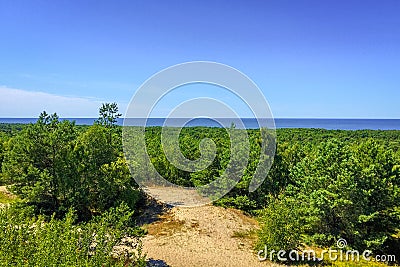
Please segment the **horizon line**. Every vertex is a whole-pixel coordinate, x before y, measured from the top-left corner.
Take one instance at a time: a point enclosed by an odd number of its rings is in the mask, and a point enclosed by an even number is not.
[[[400,118],[380,117],[279,117],[267,118],[245,117],[217,117],[213,118],[207,117],[198,117],[194,118],[188,117],[174,117],[168,119],[337,119],[350,120],[354,119],[369,120],[380,120],[384,119],[389,120],[400,120]],[[167,119],[167,117],[147,117],[149,118],[144,117],[140,118],[136,117],[120,117],[117,119]],[[2,119],[38,119],[38,117],[0,117],[0,121]],[[59,117],[59,119],[98,119],[98,117]]]

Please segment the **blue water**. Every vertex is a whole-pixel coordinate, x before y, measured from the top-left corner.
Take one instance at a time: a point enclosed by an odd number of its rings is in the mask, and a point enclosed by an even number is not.
[[[400,119],[307,119],[299,119],[277,118],[275,120],[276,128],[313,128],[330,129],[353,130],[371,129],[374,130],[400,130]],[[231,118],[220,119],[221,123],[205,118],[190,120],[185,126],[197,126],[220,127],[221,125],[229,126],[232,122],[239,128],[241,128],[238,119],[229,119]],[[37,118],[0,118],[0,123],[20,123],[24,124],[36,122]],[[92,125],[96,118],[65,118],[64,120],[74,120],[77,125]],[[260,128],[255,118],[245,118],[241,120],[246,128]],[[165,119],[163,118],[148,118],[146,126],[163,126]],[[142,125],[145,119],[130,119],[124,122],[129,125]],[[171,126],[180,126],[188,119],[174,119],[168,124]],[[122,125],[123,123],[123,119],[119,119],[117,124]],[[265,125],[270,125],[271,121],[264,121]]]

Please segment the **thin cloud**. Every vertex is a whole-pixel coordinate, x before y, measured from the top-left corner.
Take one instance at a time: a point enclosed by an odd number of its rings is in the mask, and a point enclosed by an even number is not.
[[[68,118],[69,117],[73,118],[84,117],[98,117],[98,110],[102,103],[107,101],[96,100],[91,98],[79,97],[64,96],[35,91],[29,91],[7,87],[8,86],[0,86],[0,117],[7,118],[25,118],[36,117],[44,110],[48,113],[52,113],[56,112],[60,117]]]

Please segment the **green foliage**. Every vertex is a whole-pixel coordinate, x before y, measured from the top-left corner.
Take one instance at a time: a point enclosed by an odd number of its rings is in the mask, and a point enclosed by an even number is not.
[[[220,199],[213,203],[216,205],[224,207],[236,208],[250,213],[251,212],[255,210],[257,206],[257,203],[253,200],[251,200],[247,195],[241,196],[240,195],[236,197],[225,197]]]
[[[264,209],[259,216],[261,228],[258,235],[259,237],[258,242],[256,246],[258,250],[262,250],[266,245],[269,251],[273,250],[277,251],[282,250],[290,251],[291,250],[298,249],[301,244],[301,236],[304,230],[304,225],[301,217],[298,203],[297,203],[290,199],[284,199],[280,200],[276,199],[271,201],[268,208]]]
[[[163,151],[176,149],[167,145],[162,146],[161,141],[162,127],[148,127],[145,132],[146,142],[146,151],[148,154],[151,162],[160,175],[173,183],[183,186],[201,186],[207,184],[219,178],[225,179],[226,183],[224,186],[229,186],[231,181],[232,177],[238,178],[239,182],[229,193],[228,198],[236,198],[236,196],[242,196],[255,201],[257,198],[266,195],[260,191],[250,194],[248,188],[259,161],[260,153],[266,154],[267,151],[261,151],[260,138],[260,130],[254,130],[226,129],[219,128],[193,127],[183,128],[179,135],[179,147],[182,153],[188,160],[195,161],[201,157],[210,159],[210,155],[215,148],[216,153],[211,163],[200,171],[190,172],[179,169],[170,162]],[[248,135],[249,143],[239,141],[231,144],[230,135],[240,140],[246,135]],[[211,146],[209,142],[201,142],[205,139],[211,139],[215,146]],[[247,152],[249,155],[249,160],[245,161]],[[256,205],[250,204],[254,207],[259,207],[257,201]],[[228,168],[230,177],[225,173]],[[236,201],[226,200],[232,204]],[[199,148],[202,148],[202,155]]]
[[[333,139],[313,146],[289,171],[290,182],[279,199],[270,203],[266,208],[262,218],[265,223],[260,235],[260,240],[271,245],[284,245],[288,237],[280,234],[287,224],[279,225],[279,214],[285,214],[287,222],[295,222],[301,224],[300,236],[294,228],[288,233],[296,235],[297,246],[303,243],[325,247],[334,245],[335,241],[340,238],[345,238],[350,246],[359,250],[369,249],[376,253],[393,253],[398,245],[398,239],[394,237],[400,227],[399,205],[400,181],[398,162],[393,151],[386,146],[370,139],[357,143],[344,142]],[[296,207],[296,216],[286,212],[289,207]]]
[[[8,136],[11,136],[20,131],[25,127],[25,124],[17,123],[0,123],[0,132],[4,133]]]
[[[183,155],[188,159],[193,161],[199,159],[201,155],[199,149],[201,140],[205,138],[211,139],[216,145],[216,155],[214,159],[208,167],[201,171],[195,172],[188,172],[180,169],[171,164],[165,155],[164,150],[169,150],[171,151],[177,148],[169,144],[167,140],[167,145],[162,147],[161,138],[162,127],[148,127],[145,132],[146,144],[146,148],[150,158],[151,162],[159,173],[169,181],[184,186],[198,186],[207,184],[219,177],[221,172],[226,169],[228,163],[230,158],[230,142],[229,137],[225,129],[200,127],[183,128],[180,133],[179,138],[179,146]],[[211,151],[211,146],[204,146],[203,149],[206,154]]]
[[[246,130],[250,140],[249,149],[249,161],[239,183],[224,197],[214,203],[222,206],[239,208],[250,213],[260,209],[263,228],[260,234],[260,244],[264,242],[273,247],[288,248],[295,248],[305,244],[316,245],[324,247],[334,245],[338,238],[345,238],[354,249],[370,249],[377,253],[396,251],[399,239],[395,235],[400,229],[399,212],[399,200],[400,131],[332,131],[317,129],[277,129],[278,143],[273,165],[264,182],[255,192],[248,192],[249,182],[253,176],[261,155],[266,155],[266,151],[261,151],[259,130]],[[197,127],[182,129],[179,138],[180,150],[189,160],[196,160],[201,156],[199,152],[200,143],[203,138],[209,138],[214,141],[217,153],[212,163],[200,172],[188,173],[175,167],[166,159],[160,139],[161,127],[146,128],[146,147],[152,162],[159,173],[169,181],[183,186],[204,185],[222,176],[232,158],[232,153],[228,135],[225,129]],[[240,161],[242,153],[235,153],[240,156],[232,161]],[[285,233],[282,229],[290,229]]]
[[[0,191],[0,209],[3,205],[1,204],[5,204],[20,203],[21,201],[21,200],[10,192],[7,187],[8,186],[1,186]]]
[[[10,197],[10,195],[5,193],[1,191],[0,192],[0,206],[1,208],[1,204],[6,204],[13,203],[15,200],[15,198]]]
[[[132,178],[122,153],[121,131],[114,124],[118,115],[116,106],[110,104],[101,110],[101,115],[106,115],[104,124],[96,124],[87,128],[78,127],[72,122],[59,120],[57,115],[43,112],[36,123],[27,125],[17,132],[0,132],[0,164],[2,171],[2,182],[11,185],[12,192],[22,199],[10,206],[0,207],[0,264],[6,266],[12,265],[21,266],[145,266],[145,259],[142,253],[140,238],[144,231],[134,226],[133,212],[141,196]]]
[[[132,249],[121,254],[116,246],[120,244],[125,236],[138,236],[138,231],[129,226],[132,214],[125,204],[109,211],[89,222],[76,224],[76,214],[70,209],[63,220],[58,220],[53,215],[48,222],[42,216],[36,217],[27,216],[26,212],[21,213],[21,209],[5,208],[0,210],[0,263],[4,266],[129,266],[145,266],[145,260],[141,250],[141,244],[138,239],[133,243]]]
[[[4,159],[5,149],[5,144],[8,139],[8,137],[4,132],[0,132],[0,185],[1,185],[5,182],[3,181],[2,168],[2,164]]]
[[[120,115],[115,104],[104,104],[100,110],[100,117],[95,125],[88,127],[79,127],[70,122],[60,122],[56,115],[42,114],[37,123],[21,127],[0,125],[0,164],[2,169],[1,182],[14,185],[14,192],[45,214],[56,212],[60,218],[72,207],[81,220],[90,218],[124,202],[132,209],[137,205],[140,196],[131,174],[137,179],[150,179],[156,175],[148,166],[151,162],[159,173],[169,181],[182,186],[198,186],[207,184],[222,176],[228,184],[229,178],[223,172],[229,167],[233,174],[241,178],[239,182],[227,195],[215,203],[219,205],[239,208],[250,213],[260,212],[261,229],[258,246],[266,245],[271,248],[285,249],[298,248],[305,244],[326,247],[332,246],[338,238],[345,238],[353,249],[370,249],[377,253],[398,254],[400,225],[400,131],[375,131],[369,130],[353,131],[310,129],[278,129],[276,151],[274,162],[263,184],[255,191],[250,193],[248,188],[258,165],[265,168],[273,160],[267,156],[269,150],[275,148],[273,142],[269,142],[267,147],[261,148],[261,134],[268,134],[257,129],[248,130],[195,127],[183,128],[179,135],[179,151],[169,142],[161,143],[161,127],[146,127],[145,132],[145,143],[129,144],[129,151],[134,154],[126,156],[132,163],[130,172],[122,153],[121,127],[115,125]],[[191,172],[179,169],[168,160],[163,150],[171,152],[173,161],[178,152],[188,159],[194,161],[205,155],[209,156],[215,149],[216,154],[208,166],[201,171]],[[235,147],[237,153],[233,153],[229,133],[234,130],[240,135],[246,133],[249,139],[248,147],[239,145]],[[135,157],[135,151],[148,153],[150,160]],[[141,129],[135,129],[127,135],[142,134]],[[211,139],[215,146],[208,142],[201,142],[205,138]],[[249,152],[249,161],[245,163],[245,154]],[[247,164],[245,170],[241,171],[242,164]]]
[[[330,264],[330,266],[335,267],[360,267],[364,266],[373,267],[382,267],[387,266],[385,263],[368,261],[362,260],[358,261],[360,262],[344,261],[346,262],[335,261]]]
[[[139,197],[139,192],[133,189],[134,185],[130,176],[129,170],[123,157],[113,146],[113,144],[109,142],[108,135],[111,130],[99,125],[94,125],[81,135],[77,139],[74,149],[75,160],[77,163],[75,176],[78,180],[77,191],[72,195],[70,199],[76,199],[77,204],[96,212],[101,212],[125,200],[133,209]],[[128,192],[131,196],[127,196]]]
[[[123,202],[134,208],[140,197],[139,191],[137,190],[121,151],[121,138],[109,138],[118,134],[115,129],[96,124],[83,130],[78,131],[74,123],[59,120],[57,114],[49,115],[43,112],[35,124],[30,124],[17,134],[9,139],[5,144],[4,160],[2,164],[3,174],[3,181],[12,185],[13,192],[23,199],[36,207],[38,212],[44,214],[51,214],[56,211],[57,216],[62,216],[71,207],[76,210],[80,220],[86,220],[95,214],[101,213],[112,207],[116,206]]]
[[[99,110],[99,117],[96,123],[107,127],[113,127],[116,125],[118,118],[122,116],[122,114],[118,113],[118,107],[116,103],[103,103]]]
[[[56,114],[50,115],[43,112],[40,116],[36,124],[31,124],[7,142],[7,148],[3,165],[3,178],[6,182],[14,184],[14,190],[18,195],[31,201],[43,203],[45,207],[55,207],[59,205],[59,200],[58,196],[62,195],[71,169],[70,162],[71,153],[76,135],[74,124],[68,121],[60,122]]]

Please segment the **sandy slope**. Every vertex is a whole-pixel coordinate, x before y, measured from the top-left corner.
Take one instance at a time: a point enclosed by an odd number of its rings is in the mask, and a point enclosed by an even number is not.
[[[207,205],[203,206],[190,208],[176,207],[167,210],[160,214],[159,220],[145,226],[150,233],[143,239],[144,249],[148,257],[158,260],[162,260],[170,266],[241,266],[274,266],[264,262],[259,262],[252,246],[254,239],[254,232],[258,227],[257,222],[253,219],[236,210]]]

